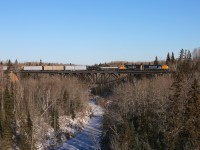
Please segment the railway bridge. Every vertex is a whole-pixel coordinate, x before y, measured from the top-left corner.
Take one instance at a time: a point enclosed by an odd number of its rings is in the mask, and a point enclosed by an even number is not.
[[[12,71],[12,75],[16,81],[17,79],[17,77],[25,75],[36,76],[40,74],[58,75],[62,75],[63,77],[67,77],[74,76],[79,78],[88,82],[92,85],[109,84],[124,81],[132,79],[138,77],[151,77],[168,74],[169,74],[173,73],[167,70],[144,70],[140,71],[132,70],[95,70],[89,71],[87,70],[81,71],[75,70],[77,71],[69,71],[65,70],[59,71],[54,70],[48,71],[44,70],[40,71],[27,70],[29,71],[21,70],[19,71]]]

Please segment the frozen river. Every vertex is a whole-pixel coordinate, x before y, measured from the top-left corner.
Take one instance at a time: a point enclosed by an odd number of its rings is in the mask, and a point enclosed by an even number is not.
[[[84,127],[82,131],[73,138],[64,143],[63,144],[59,149],[60,150],[98,150],[100,149],[100,145],[102,129],[101,130],[102,124],[103,114],[103,110],[101,107],[96,105],[95,102],[92,101],[90,104],[91,108],[92,108],[93,116],[89,121],[87,125]]]

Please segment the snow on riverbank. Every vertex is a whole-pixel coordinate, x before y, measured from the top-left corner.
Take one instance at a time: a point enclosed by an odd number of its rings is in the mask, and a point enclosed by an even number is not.
[[[102,107],[97,105],[95,101],[96,100],[91,100],[93,101],[90,101],[89,105],[91,109],[92,114],[95,116],[102,116],[104,113],[104,111]]]
[[[89,104],[92,113],[92,117],[82,131],[73,138],[65,142],[59,149],[60,150],[96,150],[100,149],[100,144],[102,129],[101,131],[103,115],[104,111],[103,110],[100,106],[96,105],[95,101],[94,100],[89,103]]]
[[[90,111],[86,111],[85,113],[81,113],[77,114],[76,118],[73,119],[69,116],[63,116],[59,117],[59,121],[60,129],[61,131],[69,133],[69,135],[73,135],[72,136],[78,132],[83,128],[85,124],[87,124],[90,118],[89,115],[90,117],[91,113]]]
[[[43,134],[41,139],[38,139],[37,144],[37,149],[39,150],[50,149],[54,149],[64,142],[69,138],[71,138],[81,131],[85,125],[89,122],[90,117],[92,113],[90,110],[90,108],[88,108],[88,111],[87,111],[83,113],[83,112],[76,114],[76,118],[72,119],[71,116],[60,116],[59,119],[59,131],[55,132],[53,128],[51,126],[44,122],[40,122],[40,125],[37,126],[37,134],[38,136],[36,137],[40,137],[38,134]]]
[[[58,133],[54,132],[54,129],[50,126],[46,126],[47,128],[46,129],[45,136],[37,142],[37,149],[41,150],[46,149],[59,149],[57,148],[61,143],[64,143],[62,146],[61,146],[60,150],[71,149],[98,149],[101,133],[101,129],[103,112],[104,112],[102,108],[96,104],[95,100],[91,100],[88,107],[87,111],[76,114],[76,118],[72,119],[71,116],[60,116],[59,119],[59,126],[60,128]],[[40,130],[41,126],[37,126],[38,132],[39,130],[38,134],[42,132]],[[66,141],[70,136],[70,140]],[[73,139],[72,137],[76,136]],[[84,146],[82,147],[79,146]]]

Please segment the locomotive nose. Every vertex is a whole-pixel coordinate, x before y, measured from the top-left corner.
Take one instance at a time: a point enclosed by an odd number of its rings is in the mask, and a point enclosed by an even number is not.
[[[168,65],[162,65],[162,67],[161,68],[165,70],[169,69]]]
[[[126,69],[125,65],[119,65],[118,69],[119,67],[119,70],[123,70]]]

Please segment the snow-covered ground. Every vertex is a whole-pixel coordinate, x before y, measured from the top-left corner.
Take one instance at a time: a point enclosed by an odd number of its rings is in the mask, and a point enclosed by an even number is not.
[[[62,146],[58,149],[61,150],[96,150],[100,149],[100,144],[102,129],[101,131],[102,123],[102,119],[104,111],[103,110],[100,106],[96,105],[95,101],[94,100],[89,103],[90,109],[91,107],[92,116],[88,123],[85,126],[81,132],[79,133],[73,138],[69,140],[62,144]]]
[[[59,119],[59,131],[55,132],[53,128],[48,124],[43,121],[45,120],[41,119],[40,121],[36,121],[39,123],[35,126],[37,133],[36,131],[35,137],[39,137],[41,138],[37,138],[36,148],[39,150],[50,149],[57,149],[56,147],[60,146],[59,145],[67,140],[67,138],[72,137],[81,131],[84,126],[88,123],[90,119],[90,115],[92,114],[91,108],[89,106],[87,111],[86,109],[84,112],[81,112],[77,113],[75,118],[73,119],[72,120],[71,116],[60,116]]]
[[[80,150],[88,149],[86,150],[93,149],[99,149],[99,145],[101,133],[102,119],[104,111],[103,110],[100,106],[96,105],[95,100],[95,99],[90,101],[88,105],[89,105],[87,109],[81,112],[77,113],[75,118],[73,119],[69,116],[60,116],[59,119],[59,131],[55,132],[53,128],[42,119],[38,120],[37,118],[36,122],[37,122],[34,128],[35,128],[36,134],[34,135],[37,140],[36,143],[36,148],[39,150],[49,149],[52,150],[58,150],[56,149],[64,150],[71,149],[69,150],[78,149],[82,149]],[[66,140],[70,137],[68,141]]]

